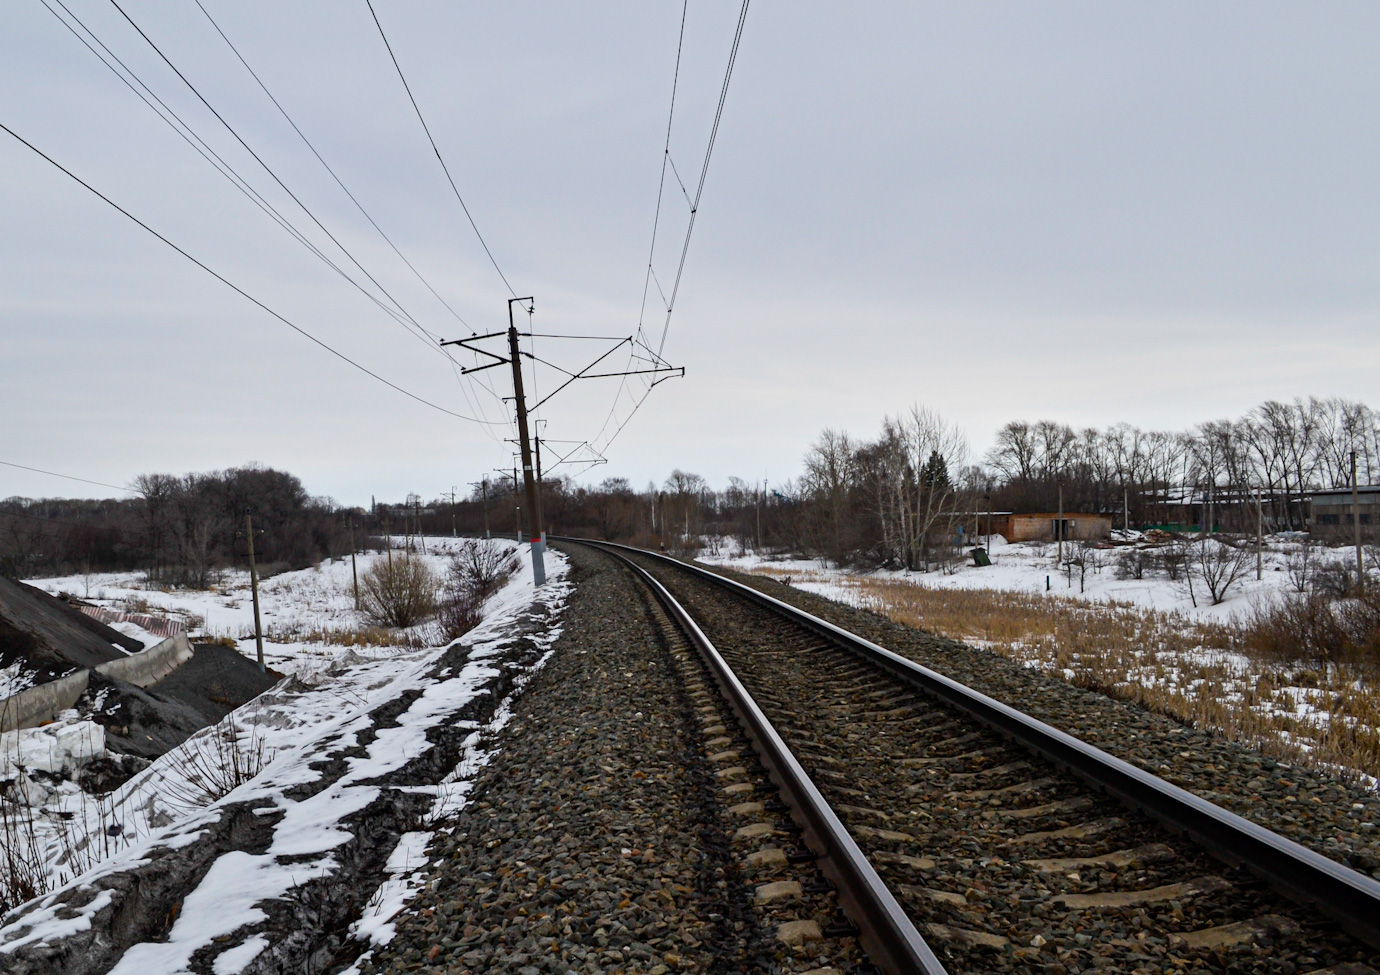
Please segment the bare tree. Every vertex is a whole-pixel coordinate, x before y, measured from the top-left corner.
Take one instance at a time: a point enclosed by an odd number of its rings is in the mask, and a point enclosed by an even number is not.
[[[947,422],[937,412],[917,406],[902,416],[884,420],[883,438],[889,457],[887,494],[891,503],[889,514],[896,520],[894,536],[899,542],[902,560],[909,569],[921,566],[927,571],[936,554],[950,547],[958,513],[958,494],[948,471],[957,471],[967,458],[967,440],[959,428]]]
[[[1311,586],[1317,569],[1317,561],[1311,543],[1305,540],[1302,544],[1292,549],[1286,557],[1286,573],[1291,584],[1297,593],[1306,593]]]
[[[826,428],[811,446],[805,457],[805,471],[801,485],[803,491],[823,509],[824,550],[828,558],[837,564],[844,560],[848,547],[845,543],[845,519],[853,473],[855,445],[846,433]]]
[[[1246,577],[1253,564],[1253,555],[1245,548],[1229,542],[1209,537],[1202,537],[1190,543],[1189,554],[1188,575],[1198,577],[1207,591],[1214,606],[1225,600],[1230,590]]]

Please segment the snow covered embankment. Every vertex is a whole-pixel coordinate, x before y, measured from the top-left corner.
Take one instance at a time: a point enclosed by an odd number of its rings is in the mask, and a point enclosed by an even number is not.
[[[569,587],[564,556],[548,554],[549,584],[534,593],[528,564],[490,601],[486,622],[447,649],[354,651],[336,659],[323,672],[295,677],[163,757],[117,792],[92,826],[108,823],[133,842],[63,888],[22,906],[0,921],[0,967],[15,974],[105,972],[167,975],[198,969],[228,975],[249,971],[292,971],[330,959],[346,963],[369,942],[388,939],[388,913],[400,909],[433,823],[463,804],[473,774],[486,761],[485,734],[506,722],[507,706],[550,654]],[[245,770],[246,763],[223,761],[227,741],[256,774],[213,802],[217,776]]]

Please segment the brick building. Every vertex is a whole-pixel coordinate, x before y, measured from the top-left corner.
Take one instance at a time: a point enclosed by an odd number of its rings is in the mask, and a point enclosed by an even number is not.
[[[992,518],[992,532],[1001,535],[1011,542],[1034,541],[1056,541],[1060,515],[1056,512],[1040,513],[1010,513],[994,514]],[[1112,516],[1104,514],[1065,512],[1063,516],[1063,528],[1062,537],[1066,540],[1095,540],[1109,538],[1113,525]]]

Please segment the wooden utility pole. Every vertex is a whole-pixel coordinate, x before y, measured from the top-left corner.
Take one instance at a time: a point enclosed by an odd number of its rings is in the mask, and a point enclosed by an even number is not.
[[[422,533],[420,518],[420,497],[414,498],[414,524],[416,529],[416,533],[422,553],[427,555],[424,535]]]
[[[248,544],[248,552],[251,580],[251,587],[258,669],[265,673],[265,667],[257,571],[256,565],[252,521],[250,513],[246,512],[246,533]]]
[[[383,520],[383,525],[385,533],[385,545],[390,573],[392,568],[392,553],[390,523],[386,514]]]
[[[353,587],[354,608],[357,612],[360,607],[356,555],[357,548],[355,542],[355,537],[353,527],[353,519],[349,518],[349,526],[351,549],[352,577]]]
[[[1263,577],[1263,501],[1261,488],[1257,486],[1257,536],[1256,540],[1257,570],[1257,581],[1261,581]]]
[[[1129,532],[1129,494],[1128,489],[1124,485],[1123,490],[1124,520],[1123,525],[1125,531]]]
[[[757,493],[756,518],[756,530],[757,552],[760,553],[762,546],[762,539],[761,516],[762,511],[763,497],[765,490],[765,480],[762,487]]]
[[[514,488],[515,512],[515,518],[514,527],[515,539],[520,545],[521,539],[521,505],[519,489],[518,487],[519,483],[516,466],[514,466],[512,477]]]
[[[451,494],[452,518],[452,537],[458,537],[457,514],[457,500],[458,486],[453,486]]]
[[[1063,545],[1064,539],[1064,511],[1063,490],[1062,481],[1058,486],[1058,518],[1056,523],[1057,545],[1057,560],[1059,564],[1063,564],[1063,557],[1064,549]]]
[[[1350,469],[1352,492],[1352,508],[1357,574],[1357,594],[1364,594],[1365,581],[1362,540],[1359,505],[1359,489],[1357,475],[1357,457],[1355,449],[1350,451]]]

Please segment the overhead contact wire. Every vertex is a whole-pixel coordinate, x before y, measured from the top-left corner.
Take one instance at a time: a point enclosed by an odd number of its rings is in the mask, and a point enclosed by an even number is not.
[[[371,0],[366,0],[367,5],[392,62],[437,159],[453,192],[474,232],[495,270],[499,275],[512,297],[517,297],[517,293],[498,264],[493,254],[478,227],[454,180],[415,98],[373,6]]]
[[[736,59],[740,45],[750,0],[743,0],[741,7],[699,178],[695,198],[691,200],[669,154],[669,147],[680,58],[680,51],[678,46],[676,78],[673,88],[656,214],[654,222],[652,253],[649,258],[638,328],[639,335],[643,334],[643,319],[650,284],[654,279],[666,309],[661,337],[654,355],[661,360],[675,302],[678,294],[698,213]],[[666,172],[668,164],[690,205],[690,214],[675,277],[668,298],[652,267]],[[633,407],[598,449],[604,452],[641,407],[657,383],[653,381],[648,383]],[[619,389],[608,415],[595,439],[599,439],[615,416],[618,404],[626,387],[626,379]],[[683,39],[685,11],[683,6],[681,33]]]
[[[682,251],[671,293],[661,339],[657,349],[658,356],[663,352],[672,312],[679,289],[698,212],[707,178],[708,169],[715,145],[732,74],[740,44],[750,0],[743,0],[712,126],[683,244]]]

